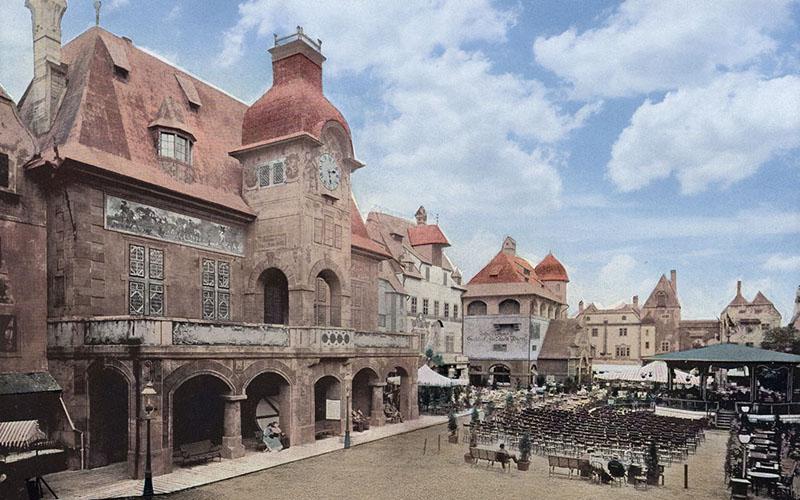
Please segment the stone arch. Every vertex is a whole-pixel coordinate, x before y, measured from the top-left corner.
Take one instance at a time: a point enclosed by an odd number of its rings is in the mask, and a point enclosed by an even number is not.
[[[263,271],[259,277],[258,283],[259,287],[263,294],[264,318],[264,323],[271,324],[278,324],[287,325],[289,322],[291,304],[289,290],[288,279],[285,274],[278,268],[272,267]]]
[[[369,366],[365,366],[356,371],[354,369],[351,385],[351,397],[352,411],[357,413],[359,418],[363,417],[374,425],[380,425],[382,421],[381,417],[383,413],[383,390],[384,384],[376,370]]]
[[[500,302],[498,306],[498,310],[499,314],[509,315],[513,315],[520,314],[521,307],[519,302],[514,299],[508,298]]]
[[[133,373],[122,363],[116,360],[102,360],[91,363],[86,369],[87,403],[88,411],[87,464],[90,469],[128,460],[128,451],[135,446],[136,406],[137,398]]]
[[[274,268],[282,272],[286,277],[290,291],[298,286],[297,278],[293,271],[293,266],[279,258],[271,254],[265,258],[258,262],[252,269],[248,277],[247,287],[247,291],[251,293],[256,292],[259,287],[259,281],[262,274],[270,268]]]
[[[347,276],[335,262],[328,258],[324,257],[316,262],[308,274],[308,283],[313,285],[314,281],[319,273],[325,270],[330,270],[335,274],[342,286],[343,294],[348,288],[346,278]]]
[[[247,375],[243,376],[242,393],[247,397],[242,400],[240,417],[242,440],[245,445],[259,449],[262,445],[263,433],[271,421],[277,423],[282,432],[292,441],[297,442],[299,437],[292,396],[295,389],[292,376],[287,374],[292,371],[279,362],[270,363],[271,360],[260,360],[248,367]]]
[[[206,440],[218,445],[223,444],[225,412],[225,402],[222,397],[229,395],[234,390],[229,382],[217,372],[210,370],[200,370],[185,378],[168,393],[169,398],[170,416],[167,424],[171,430],[170,434],[172,438],[170,449],[177,445]]]
[[[291,386],[295,385],[296,377],[296,372],[286,364],[278,360],[272,359],[260,359],[249,365],[240,375],[241,382],[240,393],[245,394],[248,386],[256,377],[265,372],[272,372],[277,374],[284,378]]]
[[[344,431],[345,421],[345,415],[349,410],[346,406],[346,402],[342,400],[342,394],[344,386],[342,378],[333,373],[324,373],[315,379],[312,385],[313,389],[313,413],[315,437],[325,437],[331,434],[338,435]],[[336,420],[327,418],[327,404],[328,400],[335,401],[339,401],[339,414],[338,423]]]
[[[510,384],[511,380],[510,376],[511,374],[511,368],[507,365],[503,363],[497,363],[492,365],[489,369],[490,375],[493,383],[497,383]]]
[[[331,326],[340,327],[343,323],[343,315],[345,304],[343,298],[345,294],[344,276],[335,264],[324,258],[315,265],[310,276],[310,281],[313,285],[314,293],[314,324],[320,326]],[[316,273],[312,272],[319,269]]]
[[[237,378],[234,372],[229,368],[223,364],[212,360],[205,359],[184,364],[170,373],[164,380],[164,393],[171,396],[178,387],[191,378],[204,374],[216,376],[222,380],[230,389],[231,394],[236,394],[237,384],[236,382]]]
[[[329,120],[322,126],[320,134],[320,139],[324,139],[327,136],[331,136],[338,142],[343,154],[347,158],[354,158],[354,149],[352,144],[352,140],[348,131],[339,121],[331,119]]]
[[[466,316],[481,315],[487,315],[487,305],[485,301],[479,300],[473,300],[467,304],[466,311]]]

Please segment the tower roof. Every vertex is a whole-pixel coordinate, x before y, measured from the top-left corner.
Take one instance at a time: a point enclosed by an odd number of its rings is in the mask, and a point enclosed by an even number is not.
[[[676,307],[680,308],[680,304],[675,290],[671,282],[662,274],[653,290],[644,304],[643,308],[670,307]],[[660,305],[659,296],[664,295],[664,302]]]
[[[773,303],[763,295],[761,291],[758,291],[751,303],[753,305],[766,305],[770,306],[774,304]]]
[[[303,34],[302,28],[298,27],[297,33],[275,40],[275,46],[271,49],[273,70],[273,86],[245,112],[242,124],[242,146],[303,132],[319,138],[326,123],[333,120],[343,126],[350,140],[350,132],[348,124],[340,112],[323,94],[322,81],[322,64],[325,59],[321,53],[321,42],[315,42]]]
[[[535,268],[536,273],[541,281],[555,281],[570,282],[566,271],[564,267],[556,257],[551,253],[548,254]]]

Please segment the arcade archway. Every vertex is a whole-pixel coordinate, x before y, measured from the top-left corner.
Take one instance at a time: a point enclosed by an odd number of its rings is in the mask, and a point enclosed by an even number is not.
[[[89,397],[89,446],[88,460],[90,469],[114,463],[126,461],[127,457],[129,436],[128,432],[129,428],[129,384],[122,374],[115,370],[107,367],[93,367],[88,371]]]
[[[274,421],[287,436],[291,436],[292,429],[291,420],[291,388],[289,383],[283,376],[274,372],[263,372],[251,380],[245,389],[247,399],[241,403],[241,427],[243,442],[248,447],[255,448],[260,445],[263,431]]]
[[[210,374],[200,374],[185,381],[176,389],[172,397],[172,419],[173,449],[177,449],[180,445],[194,442],[208,440],[217,445],[221,444],[224,427],[224,401],[222,396],[230,393],[230,387],[218,377]]]
[[[342,407],[345,403],[341,399],[341,385],[338,379],[329,375],[321,378],[314,384],[314,407],[315,429],[315,438],[318,439],[339,435],[341,431]]]

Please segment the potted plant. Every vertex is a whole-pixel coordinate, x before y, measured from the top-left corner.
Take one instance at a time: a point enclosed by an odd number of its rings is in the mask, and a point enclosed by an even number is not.
[[[454,412],[451,411],[448,416],[448,427],[449,433],[448,439],[450,443],[454,444],[458,444],[458,423]]]
[[[530,462],[531,446],[531,442],[529,433],[525,433],[520,440],[518,448],[520,453],[520,457],[517,463],[517,468],[521,471],[525,471],[529,470]]]

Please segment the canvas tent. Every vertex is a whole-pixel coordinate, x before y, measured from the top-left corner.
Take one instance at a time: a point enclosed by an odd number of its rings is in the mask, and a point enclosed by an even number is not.
[[[441,375],[432,370],[429,366],[423,365],[418,370],[418,378],[417,382],[418,386],[448,387],[466,385],[468,381],[461,379],[452,379]]]

